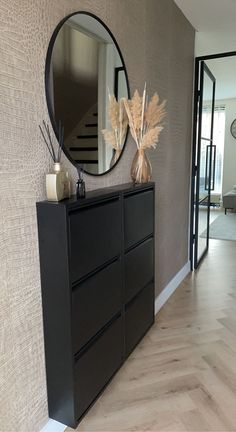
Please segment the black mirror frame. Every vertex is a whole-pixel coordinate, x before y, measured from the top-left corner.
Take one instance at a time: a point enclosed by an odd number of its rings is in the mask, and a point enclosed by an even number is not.
[[[121,52],[117,42],[111,31],[103,21],[95,15],[89,12],[85,11],[79,11],[70,14],[63,18],[56,27],[51,37],[48,48],[46,56],[45,73],[45,88],[48,111],[51,123],[55,134],[58,141],[58,126],[55,119],[53,111],[52,106],[49,89],[49,81],[51,61],[52,53],[55,41],[58,34],[61,28],[66,21],[73,16],[78,14],[87,15],[92,17],[98,21],[105,29],[108,32],[114,43],[120,56],[121,61],[123,66],[122,66],[124,71],[127,85],[128,98],[130,98],[130,89],[127,71],[125,63]],[[88,175],[95,176],[101,176],[107,174],[117,165],[121,158],[123,154],[127,140],[129,129],[128,128],[126,136],[122,150],[118,160],[115,163],[115,164],[106,171],[102,173],[94,174],[90,173],[85,170],[82,171]],[[66,148],[63,146],[62,148],[65,155],[68,159],[77,169],[81,166],[73,160],[70,155]]]

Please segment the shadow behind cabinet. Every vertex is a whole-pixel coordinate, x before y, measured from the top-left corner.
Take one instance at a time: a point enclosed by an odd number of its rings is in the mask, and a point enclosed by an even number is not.
[[[78,201],[73,198],[57,203],[44,201],[37,203],[37,208],[42,294],[46,365],[49,413],[50,417],[74,428],[149,328],[154,323],[154,183],[149,184],[134,186],[130,184],[89,192],[86,198]]]

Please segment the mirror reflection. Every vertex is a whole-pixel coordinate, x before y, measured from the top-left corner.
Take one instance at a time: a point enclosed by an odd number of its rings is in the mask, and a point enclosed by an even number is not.
[[[78,164],[85,172],[96,175],[106,173],[120,158],[114,157],[115,150],[104,138],[102,130],[111,128],[109,117],[109,103],[110,95],[114,94],[118,101],[123,97],[129,97],[126,69],[120,51],[112,35],[98,19],[86,13],[77,13],[65,20],[51,43],[50,64],[46,81],[49,110],[54,128],[60,119],[64,127],[65,134],[64,149],[65,153],[73,163]]]

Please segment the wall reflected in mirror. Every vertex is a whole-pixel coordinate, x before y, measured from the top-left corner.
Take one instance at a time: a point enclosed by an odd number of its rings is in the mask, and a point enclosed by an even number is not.
[[[49,97],[49,110],[55,125],[60,119],[65,129],[65,152],[74,163],[78,163],[85,172],[92,174],[103,174],[112,167],[112,161],[116,161],[113,148],[105,142],[101,130],[110,128],[108,112],[109,108],[109,92],[115,95],[118,100],[129,95],[126,71],[119,51],[111,35],[103,25],[94,17],[84,13],[78,13],[66,19],[57,34],[51,51],[50,68],[48,76],[48,86],[47,93]]]

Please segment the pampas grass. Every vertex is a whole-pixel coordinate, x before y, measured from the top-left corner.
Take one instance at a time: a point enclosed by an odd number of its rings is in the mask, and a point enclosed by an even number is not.
[[[123,99],[123,103],[125,107],[129,122],[130,131],[132,136],[136,143],[138,149],[156,148],[159,138],[160,133],[163,129],[163,126],[160,124],[166,114],[165,108],[166,100],[159,104],[159,97],[156,92],[152,97],[149,104],[147,100],[146,89],[146,83],[141,97],[136,89],[131,100]]]
[[[146,83],[141,97],[137,89],[134,94],[131,100],[123,99],[123,103],[127,113],[131,134],[137,146],[137,150],[131,168],[131,177],[134,183],[144,183],[150,181],[152,171],[150,162],[145,152],[145,149],[156,148],[160,134],[163,129],[161,122],[166,114],[165,108],[166,100],[159,104],[159,97],[156,92],[148,102],[146,91]]]
[[[128,119],[122,98],[118,102],[114,95],[109,95],[109,102],[108,113],[109,121],[112,129],[103,129],[102,132],[106,144],[110,145],[113,149],[119,152],[122,150],[126,136],[128,124]]]
[[[129,125],[131,134],[137,146],[137,151],[132,164],[131,171],[131,177],[135,183],[143,183],[149,181],[151,177],[151,165],[145,152],[145,149],[156,148],[161,131],[163,130],[162,121],[166,114],[165,107],[167,101],[160,102],[158,94],[154,93],[148,104],[148,98],[146,92],[146,84],[145,84],[142,97],[136,89],[133,96],[130,100],[122,97],[118,102],[114,95],[109,95],[109,104],[108,113],[111,129],[106,129],[102,130],[105,142],[115,149],[115,161],[118,159],[125,140],[128,125]]]

